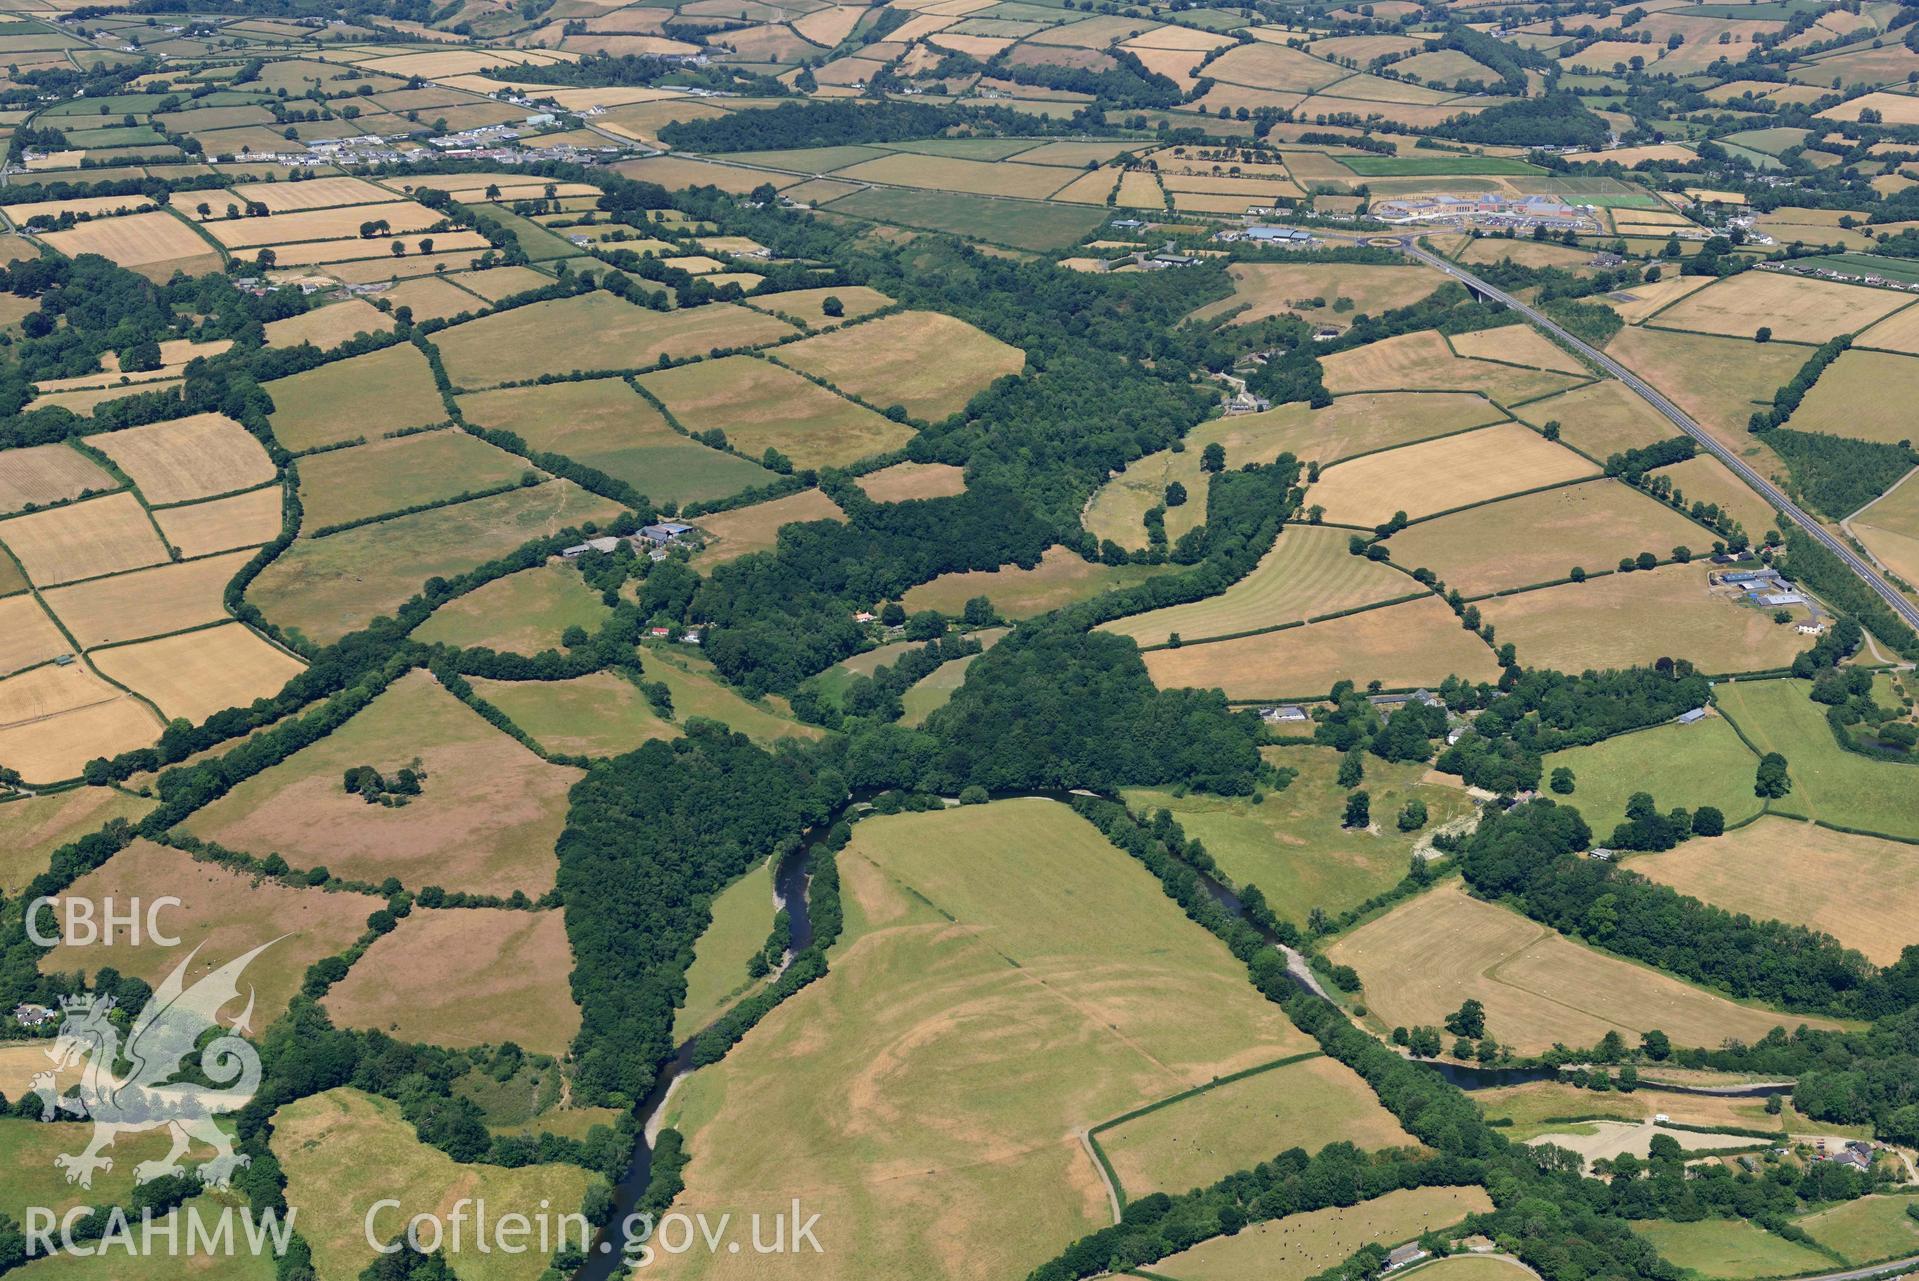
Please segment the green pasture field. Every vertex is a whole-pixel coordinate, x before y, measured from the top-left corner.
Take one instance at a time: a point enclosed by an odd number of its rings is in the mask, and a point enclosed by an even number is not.
[[[531,379],[547,373],[633,369],[655,365],[663,354],[678,359],[723,347],[751,346],[781,338],[795,331],[787,322],[727,302],[659,313],[624,301],[602,290],[587,294],[533,303],[454,326],[433,336],[452,381],[457,387],[475,389]]]
[[[18,1223],[25,1221],[28,1207],[42,1207],[59,1214],[75,1206],[126,1205],[134,1186],[134,1167],[139,1161],[162,1158],[170,1145],[162,1130],[131,1134],[117,1140],[112,1150],[113,1169],[94,1172],[91,1190],[67,1182],[65,1172],[54,1164],[56,1155],[82,1152],[92,1135],[93,1126],[87,1121],[45,1123],[20,1117],[0,1118],[0,1158],[9,1174],[0,1190],[0,1210]],[[197,1145],[188,1158],[189,1162],[212,1156],[210,1149]]]
[[[393,1101],[342,1087],[290,1103],[274,1113],[272,1147],[285,1172],[287,1202],[298,1209],[301,1235],[311,1245],[316,1269],[325,1275],[356,1276],[379,1257],[367,1240],[367,1209],[385,1198],[399,1201],[402,1206],[375,1220],[373,1227],[381,1240],[400,1234],[413,1214],[431,1214],[457,1194],[485,1200],[491,1213],[537,1216],[545,1202],[553,1215],[575,1211],[599,1177],[573,1165],[547,1164],[516,1168],[456,1162],[443,1152],[422,1142]],[[447,1250],[463,1281],[535,1281],[550,1261],[536,1250],[480,1253],[470,1231],[458,1251]]]
[[[402,343],[375,352],[330,363],[262,385],[276,406],[269,420],[275,435],[287,449],[297,452],[360,437],[372,440],[391,432],[443,422],[449,417],[426,360],[412,344]]]
[[[948,702],[956,690],[963,684],[967,670],[979,655],[970,655],[946,662],[908,689],[901,699],[904,710],[903,723],[913,727],[921,724],[930,713]],[[972,633],[972,638],[980,641],[989,650],[1009,629],[995,628]]]
[[[696,943],[694,960],[686,975],[687,996],[674,1021],[673,1040],[676,1045],[699,1032],[728,1008],[764,982],[748,977],[747,961],[765,945],[775,915],[773,862],[769,857],[717,895],[711,903],[711,923]]]
[[[1872,274],[1887,280],[1906,284],[1919,283],[1919,262],[1874,254],[1858,253],[1841,253],[1795,259],[1793,265],[1813,270],[1824,268],[1847,274]]]
[[[1340,161],[1362,177],[1413,177],[1487,175],[1492,176],[1532,176],[1549,172],[1526,161],[1504,157],[1472,156],[1340,156]]]
[[[228,1253],[186,1253],[190,1229],[185,1214],[196,1214],[201,1224],[212,1229],[225,1209],[245,1210],[245,1199],[233,1193],[204,1193],[188,1202],[189,1207],[153,1217],[156,1249],[164,1251],[167,1238],[180,1241],[180,1258],[168,1260],[167,1274],[182,1281],[272,1281],[277,1275],[276,1261],[270,1251],[255,1253],[243,1247]],[[85,1255],[63,1251],[31,1263],[16,1275],[28,1281],[115,1281],[125,1274],[125,1255],[110,1246]],[[138,1233],[138,1215],[130,1215],[131,1224]],[[236,1228],[236,1239],[244,1241],[244,1235]],[[169,1229],[170,1224],[174,1237],[163,1236]]]
[[[382,615],[390,615],[432,577],[459,575],[534,538],[589,521],[606,522],[619,513],[620,507],[562,480],[371,524],[318,539],[300,539],[263,571],[250,587],[249,598],[273,620],[323,644],[331,642]]]
[[[462,431],[449,429],[406,436],[318,454],[302,461],[299,470],[304,529],[312,531],[521,481],[527,477],[548,479],[528,462]]]
[[[1820,1244],[1836,1250],[1855,1264],[1919,1254],[1919,1222],[1908,1213],[1908,1208],[1919,1204],[1911,1195],[1878,1195],[1865,1197],[1797,1218],[1794,1223]]]
[[[505,896],[518,889],[535,898],[555,882],[553,849],[565,821],[568,790],[581,772],[545,762],[448,693],[431,676],[416,670],[391,686],[336,731],[239,785],[191,817],[186,826],[196,836],[263,857],[276,852],[297,868],[324,866],[344,877],[380,882],[392,874],[413,890],[428,884]],[[343,790],[344,771],[367,764],[389,776],[417,759],[427,775],[420,794],[399,808],[373,804]]]
[[[772,482],[777,476],[754,462],[695,442],[668,425],[661,412],[622,379],[610,378],[510,388],[467,394],[459,398],[461,412],[470,424],[515,433],[533,450],[558,453],[628,483],[655,503],[686,503],[719,498]]]
[[[1248,575],[1217,596],[1103,623],[1101,629],[1133,637],[1140,645],[1163,644],[1175,633],[1187,642],[1240,633],[1402,597],[1424,594],[1425,589],[1404,573],[1364,557],[1353,556],[1349,550],[1350,530],[1290,524],[1281,531],[1273,546]]]
[[[1919,840],[1919,767],[1877,760],[1843,750],[1835,740],[1821,705],[1810,702],[1808,682],[1788,678],[1756,682],[1722,683],[1715,687],[1715,703],[1761,752],[1778,751],[1787,757],[1794,791],[1772,805],[1776,812],[1801,814],[1814,819],[1898,838]]]
[[[1662,813],[1680,805],[1694,811],[1702,805],[1718,806],[1730,824],[1758,815],[1762,803],[1752,794],[1757,758],[1723,717],[1711,716],[1691,725],[1672,724],[1621,735],[1596,744],[1551,753],[1543,759],[1546,773],[1563,766],[1575,771],[1575,793],[1552,798],[1579,809],[1601,844],[1615,825],[1624,819],[1627,800],[1633,792],[1649,791]]]
[[[464,647],[481,646],[504,652],[529,655],[560,647],[562,633],[576,625],[592,633],[612,613],[574,567],[557,562],[505,576],[440,607],[411,634],[414,640]]]
[[[733,447],[755,458],[773,447],[801,468],[836,467],[902,447],[914,430],[767,361],[741,355],[681,365],[640,376],[639,383],[660,400],[684,428],[692,433],[720,429]]]
[[[953,193],[872,187],[832,202],[824,208],[832,213],[901,226],[936,231],[1041,252],[1065,248],[1092,232],[1108,216],[1103,208],[1051,204],[1035,201],[990,198]]]
[[[1143,814],[1166,807],[1191,837],[1199,838],[1235,886],[1258,885],[1277,914],[1302,926],[1315,906],[1334,916],[1397,884],[1406,874],[1412,849],[1431,829],[1471,812],[1473,803],[1461,788],[1421,781],[1429,767],[1423,763],[1399,764],[1367,757],[1361,786],[1371,794],[1373,829],[1353,830],[1341,827],[1348,790],[1336,784],[1341,755],[1329,746],[1268,747],[1262,754],[1272,763],[1298,772],[1287,788],[1264,793],[1263,801],[1134,788],[1124,793],[1128,807]],[[1395,822],[1398,814],[1412,798],[1427,804],[1428,828],[1401,834]]]
[[[500,711],[550,753],[571,756],[608,757],[625,753],[653,738],[675,739],[682,733],[680,726],[659,716],[639,689],[615,672],[600,672],[561,681],[501,681],[475,677],[470,680],[477,695]]]
[[[1656,1247],[1662,1257],[1679,1267],[1715,1281],[1746,1281],[1753,1278],[1787,1276],[1833,1266],[1824,1254],[1774,1235],[1744,1220],[1708,1219],[1684,1223],[1653,1220],[1634,1221],[1633,1230]]]
[[[1316,1048],[1246,985],[1242,966],[1166,898],[1157,881],[1061,803],[1032,799],[860,820],[838,862],[848,919],[829,974],[777,1007],[719,1064],[692,1074],[669,1105],[667,1120],[687,1135],[686,1204],[785,1207],[796,1189],[860,1250],[809,1257],[808,1273],[832,1281],[977,1270],[980,1275],[1011,1275],[1111,1220],[1096,1167],[1073,1132],[1223,1075]],[[724,1274],[707,1264],[693,1275]]]
[[[481,202],[474,202],[464,206],[481,222],[501,231],[509,232],[517,238],[528,259],[537,263],[575,256],[580,251],[571,241],[499,205]]]
[[[1028,571],[1012,564],[993,571],[951,572],[908,590],[902,601],[909,612],[930,609],[957,616],[969,598],[986,595],[1003,618],[1020,619],[1048,612],[1107,591],[1133,586],[1151,577],[1178,569],[1172,565],[1140,565],[1108,566],[1087,561],[1060,545],[1047,550],[1038,566]]]
[[[643,679],[666,684],[672,696],[675,721],[682,724],[691,716],[719,721],[765,746],[783,737],[811,739],[823,738],[824,730],[791,719],[783,699],[771,694],[759,704],[748,700],[721,679],[706,659],[685,650],[656,645],[646,648],[643,664]]]
[[[1382,1106],[1362,1080],[1337,1060],[1318,1056],[1235,1080],[1102,1130],[1095,1137],[1113,1166],[1129,1202],[1156,1191],[1175,1195],[1272,1158],[1275,1134],[1285,1135],[1285,1143],[1314,1153],[1330,1142],[1349,1142],[1364,1150],[1415,1145],[1415,1141]]]

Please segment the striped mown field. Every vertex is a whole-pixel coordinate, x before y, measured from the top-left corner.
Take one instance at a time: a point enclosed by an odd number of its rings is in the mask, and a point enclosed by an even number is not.
[[[1176,632],[1186,641],[1237,634],[1424,592],[1410,577],[1386,565],[1349,553],[1350,530],[1300,525],[1286,527],[1253,571],[1218,597],[1152,611],[1104,624],[1101,629],[1132,637],[1141,645],[1163,644]]]

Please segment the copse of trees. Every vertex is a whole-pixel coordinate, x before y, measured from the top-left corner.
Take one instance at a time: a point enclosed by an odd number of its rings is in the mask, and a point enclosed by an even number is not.
[[[1465,114],[1448,118],[1432,129],[1436,135],[1467,143],[1531,147],[1552,146],[1594,147],[1605,143],[1611,129],[1573,93],[1554,92],[1535,97],[1499,103],[1476,114]]]

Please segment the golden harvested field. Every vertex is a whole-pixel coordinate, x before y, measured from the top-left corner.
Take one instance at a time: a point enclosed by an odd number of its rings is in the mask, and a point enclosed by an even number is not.
[[[1805,643],[1792,627],[1773,623],[1770,611],[1740,606],[1707,588],[1703,566],[1666,565],[1651,571],[1623,573],[1480,602],[1482,617],[1495,625],[1498,643],[1513,642],[1524,665],[1575,672],[1648,664],[1660,656],[1688,657],[1704,673],[1752,672],[1788,666]]]
[[[398,608],[431,577],[458,575],[534,539],[593,522],[605,523],[619,513],[619,506],[565,481],[550,481],[540,485],[382,521],[317,539],[301,538],[262,572],[249,591],[249,598],[280,625],[296,627],[319,643],[328,643]]]
[[[852,321],[893,304],[893,300],[880,292],[865,286],[847,285],[781,292],[757,296],[746,300],[746,305],[813,330],[827,329]],[[843,314],[840,318],[827,317],[822,309],[827,298],[839,298]]]
[[[491,302],[532,290],[543,288],[552,283],[552,279],[527,267],[513,265],[461,274],[458,282],[460,286]]]
[[[1728,1037],[1753,1042],[1775,1026],[1835,1026],[1831,1021],[1741,1005],[1647,968],[1594,951],[1503,907],[1473,899],[1456,883],[1446,883],[1355,929],[1327,950],[1334,963],[1352,965],[1364,981],[1366,1003],[1382,1026],[1438,1025],[1466,996],[1480,1000],[1486,1008],[1488,1032],[1519,1054],[1540,1053],[1557,1041],[1572,1046],[1591,1046],[1612,1029],[1636,1044],[1641,1033],[1657,1028],[1679,1045],[1718,1048]]]
[[[49,232],[39,238],[68,257],[89,253],[100,254],[119,265],[156,280],[166,280],[177,268],[190,275],[220,268],[222,258],[215,247],[177,217],[165,212],[155,211],[80,223],[70,230]]]
[[[1394,598],[1422,594],[1426,590],[1397,569],[1349,553],[1349,531],[1305,525],[1288,525],[1252,572],[1218,596],[1103,623],[1099,629],[1133,637],[1141,645],[1161,644],[1177,633],[1188,643],[1211,636],[1223,636],[1305,619]]]
[[[1720,462],[1709,456],[1703,455],[1661,470],[1659,474],[1670,478],[1678,495],[1682,493],[1689,507],[1694,502],[1707,502],[1732,513],[1756,543],[1767,530],[1780,528],[1780,515],[1775,509]]]
[[[1290,404],[1262,413],[1233,418],[1227,428],[1247,439],[1249,448],[1243,458],[1228,444],[1228,466],[1237,466],[1247,461],[1269,462],[1281,452],[1293,452],[1298,459],[1329,465],[1342,459],[1501,421],[1507,416],[1480,396],[1460,393],[1386,393],[1342,395],[1326,408],[1314,411],[1303,403]]]
[[[20,226],[37,217],[57,219],[63,214],[99,216],[132,213],[152,208],[153,201],[143,194],[94,196],[15,203],[0,206],[0,210],[13,225]]]
[[[1408,569],[1431,568],[1446,585],[1470,597],[1563,578],[1575,565],[1595,572],[1615,567],[1620,557],[1650,550],[1663,560],[1680,544],[1704,551],[1714,535],[1649,497],[1616,480],[1602,479],[1509,499],[1415,525],[1393,536],[1387,545],[1395,561]]]
[[[1865,110],[1877,110],[1888,124],[1919,124],[1919,99],[1906,94],[1880,91],[1863,94],[1819,113],[1822,118],[1853,121],[1858,119]]]
[[[727,302],[662,313],[629,304],[601,290],[585,295],[536,303],[455,326],[433,336],[455,386],[477,388],[575,370],[620,370],[652,366],[663,354],[677,359],[724,347],[754,346],[788,336],[795,328],[779,319]]]
[[[1449,340],[1457,355],[1479,359],[1505,362],[1582,376],[1589,372],[1579,360],[1561,349],[1527,323],[1518,323],[1451,336]]]
[[[307,266],[327,266],[329,275],[341,274],[331,269],[333,264],[362,264],[372,269],[379,279],[398,272],[403,258],[392,253],[393,245],[398,244],[418,258],[427,256],[418,252],[429,238],[435,247],[434,261],[451,260],[451,269],[471,266],[477,254],[490,250],[491,244],[478,232],[445,230],[432,233],[418,241],[381,238],[371,240],[354,238],[272,245],[280,269]],[[423,267],[415,275],[433,269]]]
[[[1806,278],[1781,272],[1751,271],[1721,280],[1686,297],[1657,316],[1659,327],[1749,338],[1760,326],[1773,328],[1775,338],[1817,344],[1840,334],[1860,331],[1913,301],[1904,293]]]
[[[1608,379],[1525,405],[1515,415],[1533,426],[1543,428],[1547,422],[1559,422],[1562,442],[1602,462],[1612,454],[1657,443],[1674,436],[1675,428],[1647,402],[1616,379]]]
[[[283,491],[280,486],[270,486],[229,497],[159,511],[152,514],[166,540],[179,550],[183,557],[191,558],[240,547],[256,547],[272,540],[280,531],[282,521]]]
[[[1605,348],[1608,354],[1633,370],[1695,418],[1718,431],[1724,437],[1744,438],[1752,411],[1770,403],[1775,392],[1797,374],[1810,353],[1806,348],[1774,343],[1758,344],[1745,337],[1736,339],[1627,326]]]
[[[1820,375],[1786,425],[1794,429],[1889,443],[1919,439],[1909,408],[1919,399],[1919,358],[1872,351],[1848,350]]]
[[[277,471],[263,447],[243,426],[219,413],[201,413],[184,418],[88,437],[88,444],[106,455],[131,478],[149,504],[160,505],[186,502],[258,487],[273,479]]]
[[[1440,599],[1427,597],[1320,623],[1242,638],[1153,651],[1144,656],[1148,670],[1159,688],[1219,688],[1235,700],[1293,698],[1324,694],[1340,679],[1380,680],[1387,689],[1435,685],[1451,674],[1470,680],[1495,680],[1498,671],[1491,650],[1461,624]]]
[[[16,895],[36,876],[46,870],[52,851],[117,819],[136,821],[156,803],[106,787],[83,787],[55,793],[18,798],[0,805],[0,864],[0,893]],[[0,1080],[0,1092],[17,1099],[23,1090]]]
[[[170,559],[143,508],[131,494],[118,494],[0,521],[0,540],[19,561],[30,579],[38,586],[49,586],[160,563]]]
[[[276,213],[267,216],[211,221],[203,224],[204,230],[228,249],[237,250],[307,241],[358,239],[362,223],[384,220],[395,237],[432,228],[445,220],[445,215],[412,201],[394,201],[382,204]],[[376,243],[383,241],[385,236],[375,238]]]
[[[1320,88],[1349,74],[1346,70],[1302,52],[1278,44],[1258,43],[1234,48],[1207,66],[1207,76],[1218,81],[1251,86],[1273,91],[1305,92]]]
[[[544,478],[530,463],[459,429],[447,429],[404,436],[316,454],[300,463],[300,493],[304,509],[303,530],[309,532],[520,482],[528,474]]]
[[[0,677],[47,661],[71,651],[71,646],[37,599],[29,594],[20,594],[0,600]]]
[[[902,462],[862,476],[857,482],[867,496],[877,502],[892,502],[953,496],[965,491],[965,473],[963,468],[947,464]]]
[[[1919,311],[1909,308],[1894,313],[1858,335],[1856,346],[1886,350],[1911,355],[1919,355]]]
[[[167,717],[200,722],[216,712],[272,696],[305,667],[303,663],[236,621],[206,629],[99,651],[90,656],[102,673],[154,701]]]
[[[417,909],[393,931],[379,938],[323,1002],[338,1025],[383,1030],[399,1039],[459,1048],[512,1041],[534,1053],[564,1055],[581,1020],[569,989],[572,960],[562,912],[495,909]]]
[[[389,202],[393,199],[392,193],[363,179],[346,176],[332,176],[306,179],[298,182],[241,184],[233,189],[233,194],[245,201],[263,204],[273,213],[279,213],[332,206]]]
[[[143,936],[137,947],[122,934],[111,941],[78,947],[64,943],[41,956],[42,973],[93,972],[106,965],[156,986],[195,948],[200,949],[183,980],[189,984],[262,944],[272,944],[247,969],[241,995],[224,1014],[237,1018],[249,987],[258,995],[256,1026],[264,1027],[281,1013],[298,990],[307,967],[322,957],[341,953],[364,932],[366,916],[382,904],[378,897],[295,888],[239,873],[212,862],[199,862],[187,853],[140,839],[76,881],[66,895],[92,901],[151,902],[166,894],[181,900],[160,915],[164,930],[180,938],[179,947],[162,946]]]
[[[225,586],[252,554],[242,551],[192,561],[170,564],[45,591],[44,601],[83,648],[136,640],[197,627],[226,618],[222,595]]]
[[[367,1239],[367,1211],[384,1199],[399,1202],[374,1219],[375,1235],[384,1242],[400,1237],[412,1216],[423,1214],[443,1220],[461,1200],[486,1203],[488,1216],[520,1215],[550,1224],[556,1238],[566,1215],[574,1214],[598,1177],[575,1165],[549,1164],[513,1168],[458,1161],[420,1140],[396,1102],[341,1087],[288,1104],[273,1113],[272,1150],[287,1175],[286,1197],[312,1250],[317,1275],[352,1278],[379,1260]],[[447,1256],[463,1281],[536,1281],[550,1260],[538,1251],[480,1253],[470,1224],[456,1252],[448,1229]],[[584,1250],[586,1233],[577,1224],[566,1229],[569,1243]]]
[[[727,443],[750,457],[760,457],[768,447],[778,450],[800,468],[835,467],[899,448],[914,435],[911,429],[763,359],[739,355],[681,365],[642,375],[639,384],[659,399],[684,429],[695,433],[718,429],[725,433]]]
[[[242,784],[187,821],[195,835],[262,856],[276,850],[296,867],[326,866],[340,875],[379,882],[392,874],[414,889],[433,883],[454,890],[507,895],[518,889],[535,898],[554,884],[554,846],[564,825],[567,791],[581,772],[546,763],[462,704],[425,673],[415,670],[390,687],[338,731]],[[418,757],[427,775],[422,794],[403,807],[387,808],[345,793],[341,778],[346,769],[365,764],[390,774]]]
[[[1919,863],[1909,845],[1879,838],[1843,833],[1771,815],[1714,840],[1695,840],[1666,853],[1631,859],[1631,870],[1729,911],[1798,924],[1828,933],[1880,966],[1895,963],[1904,947],[1919,941],[1914,924],[1919,914]],[[1873,888],[1869,895],[1857,892],[1862,885]]]
[[[1344,324],[1345,317],[1361,313],[1376,315],[1387,309],[1411,305],[1432,293],[1442,282],[1441,277],[1424,267],[1369,264],[1234,263],[1227,269],[1234,283],[1233,295],[1198,309],[1193,317],[1204,320],[1231,314],[1234,323],[1247,323],[1282,314],[1297,314],[1319,323]],[[1355,305],[1348,313],[1335,313],[1332,305],[1343,296]]]
[[[0,764],[18,770],[29,784],[50,783],[78,777],[86,760],[152,744],[163,727],[146,707],[77,664],[66,667],[44,666],[0,681]]]
[[[1894,487],[1850,523],[1856,534],[1884,564],[1909,582],[1919,581],[1919,488],[1908,480]]]
[[[1074,1131],[1232,1071],[1314,1048],[1275,1009],[1252,994],[1224,949],[1170,905],[1147,874],[1060,803],[1015,799],[953,811],[867,819],[839,859],[849,923],[827,976],[772,1011],[717,1068],[690,1076],[667,1109],[692,1154],[681,1205],[687,1209],[784,1207],[796,1191],[859,1250],[792,1257],[766,1275],[836,1278],[924,1275],[977,1279],[1006,1277],[1111,1219],[1105,1192]],[[726,1275],[703,1257],[684,1256],[678,1276]]]
[[[1019,373],[1025,365],[1025,353],[941,312],[900,312],[779,348],[777,358],[884,409],[899,403],[914,417],[939,421],[963,408],[968,400],[1000,377]]]
[[[709,544],[698,556],[703,565],[721,563],[752,552],[769,550],[776,545],[779,527],[790,523],[820,520],[845,521],[845,514],[823,493],[815,488],[794,495],[696,518],[697,527],[708,536]]]
[[[1153,1265],[1153,1272],[1178,1281],[1306,1281],[1344,1262],[1368,1243],[1387,1248],[1491,1209],[1491,1201],[1480,1187],[1402,1189],[1350,1207],[1330,1208],[1255,1224],[1234,1235],[1213,1238]],[[1509,1281],[1524,1281],[1527,1271],[1508,1263]],[[1451,1278],[1447,1281],[1494,1281],[1490,1278]]]
[[[1319,481],[1308,488],[1306,503],[1324,508],[1326,521],[1373,527],[1402,510],[1414,519],[1508,494],[1594,475],[1598,470],[1591,461],[1546,439],[1526,426],[1509,423],[1369,455],[1323,470]]]
[[[1275,1136],[1284,1136],[1284,1145],[1316,1152],[1330,1142],[1349,1142],[1364,1150],[1418,1145],[1383,1107],[1361,1078],[1337,1060],[1322,1055],[1235,1081],[1100,1132],[1096,1137],[1107,1154],[1129,1201],[1158,1190],[1174,1195],[1274,1157]]]
[[[289,347],[308,342],[324,351],[362,333],[385,333],[394,327],[394,319],[363,299],[353,298],[296,316],[268,323],[265,327],[266,345],[270,347]]]
[[[384,434],[445,421],[448,415],[426,358],[409,342],[325,365],[264,384],[276,407],[270,419],[274,434],[289,451],[299,452],[360,437],[375,439]]]
[[[1322,360],[1325,386],[1335,394],[1358,391],[1425,390],[1477,391],[1505,405],[1569,388],[1584,377],[1516,368],[1492,362],[1455,356],[1442,334],[1424,329],[1330,355]]]
[[[1713,282],[1711,277],[1674,275],[1649,284],[1636,284],[1621,293],[1616,293],[1599,300],[1611,307],[1629,324],[1640,324],[1665,307]]]
[[[381,295],[397,309],[403,306],[411,310],[416,320],[442,319],[483,309],[486,305],[482,300],[462,289],[451,280],[429,275],[393,286]]]
[[[118,487],[118,482],[91,460],[66,444],[49,444],[0,452],[0,512],[15,512],[25,508],[73,499],[90,490],[110,490]]]

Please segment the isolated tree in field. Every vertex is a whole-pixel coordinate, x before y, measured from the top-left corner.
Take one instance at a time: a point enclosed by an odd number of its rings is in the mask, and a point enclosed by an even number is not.
[[[1788,761],[1781,753],[1770,752],[1763,757],[1757,769],[1754,789],[1755,795],[1764,798],[1782,798],[1791,791],[1792,784],[1788,774]]]
[[[1186,489],[1180,481],[1173,481],[1166,488],[1164,494],[1164,504],[1169,508],[1181,506],[1186,503],[1188,496]]]
[[[1415,798],[1407,802],[1398,815],[1397,824],[1400,831],[1405,832],[1415,831],[1425,826],[1429,817],[1427,808],[1423,801]]]
[[[822,312],[824,316],[831,318],[844,317],[844,305],[841,299],[836,296],[827,296],[822,302]]]
[[[1353,788],[1364,778],[1364,764],[1362,752],[1356,749],[1346,753],[1342,760],[1337,777],[1338,785],[1343,788]]]
[[[1350,793],[1346,804],[1343,825],[1348,828],[1364,828],[1370,826],[1370,796],[1365,790]]]
[[[1771,328],[1767,326],[1760,326],[1755,333],[1755,343],[1767,343],[1773,338],[1773,332]]]
[[[1723,812],[1712,806],[1702,806],[1692,814],[1691,829],[1696,836],[1714,837],[1722,835],[1725,829]]]
[[[1564,795],[1571,795],[1575,790],[1576,781],[1574,771],[1568,767],[1562,766],[1553,769],[1550,776],[1549,784],[1550,790],[1557,794]]]
[[[1549,420],[1542,428],[1542,434],[1548,441],[1556,441],[1560,439],[1561,431],[1561,423],[1556,420]]]
[[[1477,1039],[1485,1034],[1485,1017],[1483,1004],[1477,1000],[1469,998],[1463,1002],[1462,1006],[1446,1018],[1446,1030],[1457,1036]]]
[[[1202,470],[1208,473],[1217,473],[1225,470],[1226,460],[1223,444],[1217,442],[1210,442],[1202,449],[1201,464]]]

